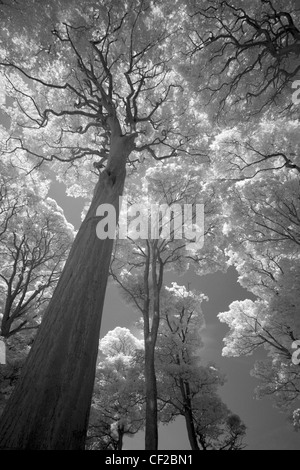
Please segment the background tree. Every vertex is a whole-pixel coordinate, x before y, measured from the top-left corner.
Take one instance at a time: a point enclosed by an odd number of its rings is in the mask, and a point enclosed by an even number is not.
[[[188,8],[194,23],[188,23],[190,47],[186,45],[190,58],[190,66],[187,70],[194,84],[208,99],[210,111],[220,124],[216,129],[210,156],[216,185],[223,198],[223,215],[228,218],[223,227],[224,236],[228,239],[228,259],[237,269],[240,283],[257,297],[256,301],[233,302],[228,312],[221,313],[219,318],[230,326],[230,332],[225,339],[224,355],[250,354],[260,346],[265,345],[271,359],[256,364],[253,373],[262,380],[258,390],[259,395],[272,395],[279,407],[292,414],[298,400],[298,370],[291,361],[292,353],[291,344],[299,335],[299,324],[296,309],[298,297],[296,285],[299,275],[299,119],[299,108],[292,103],[293,83],[299,76],[299,13],[296,2],[260,1],[249,3],[232,1],[189,3]]]
[[[291,100],[292,84],[300,75],[299,61],[300,41],[300,25],[298,5],[296,0],[283,1],[279,0],[256,0],[250,3],[233,0],[216,2],[212,0],[207,2],[187,2],[189,13],[193,21],[186,24],[190,43],[187,50],[191,58],[191,67],[199,65],[199,60],[204,61],[206,66],[201,68],[201,80],[199,87],[206,95],[216,115],[235,119],[233,109],[239,112],[240,118],[244,119],[262,112],[272,112],[279,106],[287,111],[293,111],[298,114]]]
[[[1,167],[0,186],[0,218],[1,222],[0,247],[0,258],[1,262],[0,275],[0,334],[6,346],[6,364],[0,364],[1,384],[1,411],[12,391],[20,374],[20,370],[29,351],[42,317],[43,312],[46,307],[61,272],[74,236],[73,228],[66,220],[61,209],[54,200],[48,198],[44,199],[44,195],[47,188],[46,182],[36,176],[32,178],[26,175],[26,171],[18,169],[15,161],[4,154],[0,163]]]
[[[258,347],[265,346],[271,359],[255,364],[253,374],[263,381],[258,388],[259,396],[272,395],[280,408],[291,414],[299,398],[298,369],[292,362],[292,342],[299,337],[298,303],[299,263],[299,194],[298,141],[292,136],[298,126],[296,121],[284,121],[286,127],[282,127],[283,120],[275,120],[271,123],[261,120],[258,135],[249,135],[246,144],[241,144],[243,134],[236,129],[219,136],[214,145],[217,157],[226,148],[227,167],[218,175],[227,189],[228,198],[224,199],[224,212],[229,216],[223,230],[229,241],[228,250],[229,260],[237,269],[240,283],[257,297],[257,301],[249,300],[231,303],[229,311],[220,314],[219,318],[230,326],[230,331],[225,340],[226,345],[223,351],[224,355],[252,354]]]
[[[139,349],[143,347],[143,342],[139,340],[126,328],[118,327],[108,333],[100,340],[99,349],[104,355],[104,359],[100,360],[97,366],[95,385],[88,434],[88,448],[94,449],[107,449],[122,450],[124,435],[134,436],[144,425],[144,384],[142,379],[143,369]]]
[[[174,282],[171,288],[166,287],[161,304],[161,314],[162,320],[159,333],[158,346],[156,351],[159,390],[158,395],[164,406],[162,410],[162,420],[168,421],[179,415],[184,416],[190,445],[193,450],[237,450],[243,447],[242,443],[246,428],[238,416],[232,414],[218,394],[219,387],[224,384],[224,378],[215,366],[210,364],[205,366],[201,364],[201,331],[204,327],[204,320],[201,308],[202,300],[209,300],[202,294],[190,291]]]
[[[199,401],[195,399],[196,432],[198,439],[200,450],[243,450],[246,446],[243,441],[246,433],[246,428],[240,417],[232,413],[222,401],[218,395],[210,395],[201,396]]]
[[[73,238],[73,230],[64,217],[63,213],[55,201],[49,198],[43,201],[27,189],[22,201],[22,208],[13,216],[9,213],[9,220],[5,234],[1,236],[0,245],[1,268],[0,272],[1,282],[0,288],[2,313],[1,326],[1,336],[8,338],[19,331],[22,331],[37,327],[31,324],[41,321],[41,313],[45,308],[51,296],[54,287],[58,281]]]
[[[184,287],[173,283],[173,287],[164,289],[161,295],[161,310],[162,318],[160,323],[156,353],[156,371],[158,383],[158,412],[159,420],[166,423],[182,414],[185,418],[191,446],[194,450],[235,450],[243,447],[242,442],[245,431],[245,427],[238,416],[232,414],[218,396],[218,389],[224,382],[224,378],[213,365],[204,366],[200,364],[201,330],[205,327],[200,305],[205,296],[189,291]],[[106,353],[105,359],[99,361],[88,436],[88,449],[122,449],[123,434],[133,434],[144,425],[145,400],[143,356],[141,347],[144,343],[132,335],[128,329],[117,327],[106,335],[100,342],[100,350]]]
[[[299,262],[291,261],[281,261],[280,271],[279,275],[274,269],[270,273],[274,279],[265,286],[265,292],[256,301],[246,300],[242,302],[235,301],[230,306],[229,311],[219,314],[220,320],[227,323],[231,329],[225,340],[225,346],[222,354],[230,356],[249,355],[262,346],[266,349],[269,357],[265,360],[256,361],[252,374],[260,380],[257,392],[257,397],[270,396],[278,408],[287,413],[291,420],[295,410],[299,405],[300,392],[299,383],[299,365],[293,363],[293,342],[298,340],[300,332],[297,307],[299,298],[298,290],[299,278]],[[260,276],[260,291],[268,275]]]
[[[122,289],[125,299],[136,309],[142,313],[144,336],[145,361],[146,411],[145,440],[146,448],[157,448],[157,390],[155,370],[155,348],[160,322],[160,299],[165,271],[172,270],[183,273],[191,263],[200,274],[224,268],[224,255],[222,249],[222,241],[219,237],[221,221],[216,221],[219,201],[213,200],[214,188],[205,181],[205,169],[200,180],[201,166],[196,166],[190,170],[183,165],[165,163],[162,168],[158,165],[147,170],[142,181],[132,181],[127,193],[128,205],[138,202],[140,215],[131,214],[129,209],[127,240],[118,240],[111,267],[113,277]],[[163,212],[157,233],[157,237],[153,239],[153,219],[150,207],[156,205],[161,207]],[[181,215],[174,211],[167,235],[163,232],[168,224],[164,218],[166,209],[178,209]],[[205,227],[195,214],[196,203],[204,207]],[[189,220],[183,220],[184,204],[190,204],[194,212]],[[205,238],[204,248],[199,240],[191,241],[191,229]],[[218,239],[218,249],[215,244]]]

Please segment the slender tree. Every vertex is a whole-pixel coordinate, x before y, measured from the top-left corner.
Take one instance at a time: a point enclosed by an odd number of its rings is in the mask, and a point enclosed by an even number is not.
[[[111,274],[121,288],[126,300],[142,314],[144,332],[146,407],[145,442],[146,449],[156,449],[158,441],[158,426],[157,386],[155,368],[155,350],[160,321],[160,300],[165,272],[173,269],[183,273],[191,263],[200,274],[224,268],[224,261],[220,229],[221,219],[217,222],[215,218],[219,202],[213,200],[214,188],[207,185],[204,190],[198,178],[201,168],[185,169],[184,163],[181,168],[170,163],[164,163],[162,173],[160,164],[147,170],[141,181],[132,182],[126,194],[129,208],[134,211],[134,203],[139,203],[139,217],[129,211],[128,220],[127,240],[118,240],[111,265]],[[151,205],[161,209],[161,221],[157,227],[157,238],[152,238],[155,227],[155,218],[151,212]],[[184,204],[194,205],[193,209],[194,215],[184,220],[183,215],[186,211]],[[205,222],[195,214],[196,204],[203,206]],[[205,236],[205,247],[196,238],[196,232],[202,241]],[[219,249],[215,249],[216,240],[220,240]],[[172,210],[174,214],[169,218],[167,212]],[[193,227],[194,241],[190,232]]]
[[[234,415],[222,401],[218,393],[219,387],[224,384],[224,378],[217,368],[211,364],[205,366],[201,364],[201,331],[204,327],[204,320],[201,308],[202,300],[209,300],[202,294],[190,291],[174,282],[171,288],[166,287],[161,300],[161,314],[162,320],[158,340],[156,355],[158,375],[158,393],[159,399],[163,404],[161,415],[161,419],[167,422],[180,414],[184,417],[191,450],[237,450],[243,447],[242,443],[246,428],[238,416]]]

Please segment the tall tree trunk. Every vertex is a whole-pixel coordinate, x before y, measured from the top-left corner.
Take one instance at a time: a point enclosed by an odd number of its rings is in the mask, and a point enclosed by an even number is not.
[[[184,404],[184,416],[189,440],[192,450],[200,450],[198,445],[196,433],[194,423],[192,412],[192,408],[191,401],[189,394],[189,384],[185,382],[180,377],[180,389]]]
[[[93,389],[102,313],[113,243],[112,239],[100,240],[96,234],[96,228],[99,218],[96,214],[97,207],[102,204],[110,204],[114,206],[118,217],[119,207],[119,196],[122,194],[126,171],[126,160],[132,149],[133,137],[112,134],[110,155],[106,169],[102,173],[97,184],[89,211],[78,232],[62,274],[48,307],[17,386],[1,418],[0,429],[0,449],[49,449],[80,450],[84,449],[85,439]]]
[[[150,328],[150,294],[149,281],[151,252],[151,244],[149,240],[147,240],[146,254],[147,253],[144,271],[144,287],[145,293],[143,310],[144,332],[144,344],[145,348],[144,363],[145,385],[146,412],[145,419],[145,450],[157,450],[158,442],[157,415],[157,390],[154,360],[154,355],[155,341],[153,341],[152,328]]]
[[[158,444],[157,410],[157,387],[155,370],[154,359],[154,353],[155,345],[154,345],[150,335],[148,338],[145,338],[145,373],[146,395],[146,415],[145,438],[145,450],[157,450]]]
[[[155,369],[155,349],[157,338],[160,319],[160,295],[163,279],[163,266],[157,246],[157,239],[153,242],[148,244],[148,260],[145,267],[144,280],[147,281],[147,318],[144,317],[144,330],[145,352],[145,372],[146,394],[146,413],[145,436],[145,450],[157,450],[158,446],[158,428],[157,419],[158,415],[157,408],[157,385]],[[152,285],[153,293],[152,320],[152,324],[150,329],[149,308],[149,268],[151,264]]]

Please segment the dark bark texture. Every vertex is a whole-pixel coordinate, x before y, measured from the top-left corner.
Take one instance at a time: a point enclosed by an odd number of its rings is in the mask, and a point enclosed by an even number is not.
[[[96,215],[97,207],[101,204],[112,204],[119,214],[119,197],[122,193],[126,174],[125,165],[132,148],[130,137],[118,135],[112,141],[108,165],[102,173],[96,186],[92,202],[86,217],[80,228],[57,286],[47,309],[17,386],[1,417],[0,430],[0,449],[13,449],[84,450],[85,440],[93,389],[102,313],[113,243],[112,239],[100,240],[96,234],[96,226],[100,219]]]

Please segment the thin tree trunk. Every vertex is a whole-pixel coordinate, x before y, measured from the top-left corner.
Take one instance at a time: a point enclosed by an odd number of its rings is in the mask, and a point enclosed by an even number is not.
[[[192,450],[200,450],[198,445],[196,433],[193,419],[191,401],[189,395],[189,385],[184,382],[182,378],[180,378],[180,389],[184,404],[184,416],[189,440]]]
[[[1,322],[1,336],[7,338],[11,335],[9,335],[11,326],[13,320],[10,316],[10,314],[13,302],[13,299],[11,295],[11,288],[12,290],[11,284],[8,289],[8,291],[4,309],[3,316]],[[17,259],[16,261],[15,259],[14,268],[14,272],[16,269]],[[14,281],[13,280],[14,275],[12,276],[11,277],[10,282]]]
[[[120,428],[119,426],[118,429],[118,435],[117,450],[122,450],[123,446],[124,429],[124,427]]]
[[[162,287],[163,277],[163,265],[157,247],[157,239],[152,244],[152,250],[148,251],[149,258],[148,263],[147,272],[149,275],[149,264],[151,259],[152,286],[153,292],[152,322],[151,329],[149,327],[149,315],[148,313],[147,329],[144,328],[145,342],[145,371],[146,393],[146,414],[145,437],[145,450],[157,450],[158,446],[158,428],[157,419],[158,415],[157,408],[157,385],[155,369],[155,349],[160,319],[160,292]],[[159,269],[157,274],[157,265]],[[149,310],[149,303],[148,305],[148,312]]]
[[[197,436],[199,437],[199,441],[201,445],[202,449],[199,450],[203,450],[207,451],[208,449],[208,447],[206,443],[204,435],[200,434]]]
[[[147,243],[146,253],[147,253],[144,271],[144,287],[145,293],[143,310],[144,330],[144,339],[145,351],[144,362],[145,384],[145,399],[146,403],[145,426],[145,450],[156,450],[158,445],[157,414],[157,391],[155,370],[154,363],[154,351],[155,343],[153,343],[152,329],[150,327],[150,299],[149,278],[150,270],[151,248],[151,244],[148,240]]]
[[[107,167],[100,176],[89,211],[79,230],[62,274],[47,309],[17,386],[1,418],[0,429],[0,449],[46,449],[83,450],[84,446],[93,389],[102,312],[113,243],[112,239],[100,240],[96,234],[96,226],[100,219],[96,215],[97,207],[102,204],[112,204],[119,214],[119,198],[123,190],[126,160],[132,149],[132,136],[112,135],[111,149]]]
[[[192,450],[200,450],[198,444],[196,435],[193,421],[191,415],[190,409],[186,408],[184,414],[186,425],[188,436],[188,437],[190,444]]]
[[[155,346],[152,341],[150,336],[147,338],[145,338],[145,373],[146,395],[146,415],[145,438],[145,450],[157,450],[158,446],[158,438],[157,415],[157,387],[155,370],[154,361],[154,352]]]

